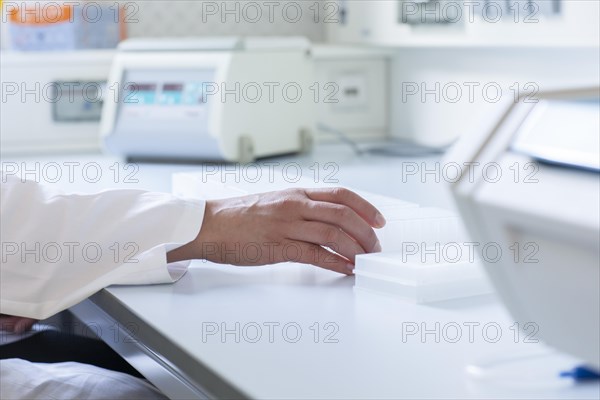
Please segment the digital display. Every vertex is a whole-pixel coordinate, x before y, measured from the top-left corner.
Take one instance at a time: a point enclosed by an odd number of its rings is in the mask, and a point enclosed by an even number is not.
[[[163,92],[182,92],[184,87],[184,85],[180,83],[172,83],[168,84],[164,84],[163,87]]]
[[[199,104],[206,103],[206,94],[205,96],[206,82],[192,82],[185,85],[185,89],[183,95],[183,104]]]
[[[130,83],[125,86],[125,94],[123,102],[129,104],[137,104],[141,105],[154,104],[156,100],[156,84],[140,83]]]
[[[101,94],[103,90],[106,91],[105,82],[91,81],[62,82],[53,82],[52,89],[52,98],[57,100],[52,102],[53,108],[52,112],[53,120],[57,122],[83,122],[88,121],[93,122],[100,121],[102,110],[102,99]]]
[[[210,106],[206,93],[207,84],[214,82],[215,71],[211,69],[201,70],[157,70],[126,70],[123,75],[124,84],[118,111],[117,120],[118,129],[129,132],[147,132],[159,130],[166,132],[185,131],[208,129],[208,121]]]
[[[125,95],[123,101],[126,104],[149,105],[157,104],[162,105],[196,105],[206,103],[205,92],[206,82],[188,82],[186,83],[166,83],[159,85],[156,83],[128,83],[125,87]]]

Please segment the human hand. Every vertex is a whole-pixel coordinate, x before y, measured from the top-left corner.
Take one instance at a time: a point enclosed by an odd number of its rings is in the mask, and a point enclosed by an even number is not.
[[[0,314],[0,330],[15,333],[22,333],[31,329],[31,328],[38,320],[26,317],[22,317]]]
[[[221,200],[207,201],[203,224],[197,238],[192,242],[169,253],[169,262],[187,259],[204,259],[215,262],[237,265],[262,265],[290,261],[310,264],[349,275],[353,272],[356,255],[381,251],[381,247],[372,228],[382,228],[386,221],[377,209],[355,193],[343,188],[327,189],[292,189]]]

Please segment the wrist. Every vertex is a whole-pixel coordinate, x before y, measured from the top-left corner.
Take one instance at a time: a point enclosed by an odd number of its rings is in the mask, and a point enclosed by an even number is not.
[[[206,243],[208,234],[213,229],[209,227],[212,223],[214,211],[214,201],[206,201],[203,219],[197,236],[190,242],[168,252],[167,255],[167,263],[171,263],[197,259],[204,259],[205,257],[203,250],[205,246],[201,243]]]
[[[202,224],[197,236],[192,242],[194,250],[194,253],[197,259],[206,259],[205,251],[209,243],[215,242],[215,238],[217,227],[214,222],[216,216],[217,200],[207,200],[205,206],[205,210]]]

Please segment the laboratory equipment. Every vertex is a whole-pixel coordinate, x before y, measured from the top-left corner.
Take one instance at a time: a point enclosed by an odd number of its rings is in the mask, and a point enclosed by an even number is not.
[[[389,136],[389,126],[390,114],[389,65],[394,52],[393,50],[374,47],[324,44],[315,44],[312,48],[317,86],[314,92],[317,103],[317,131],[320,141],[340,142],[340,135],[332,133],[330,129],[323,129],[323,125],[343,132],[351,140],[362,140],[385,139]]]
[[[0,59],[2,95],[0,126],[0,147],[2,154],[11,154],[31,152],[98,151],[100,148],[99,135],[101,112],[104,98],[112,96],[106,84],[114,52],[110,50],[90,50],[74,52],[2,52]]]
[[[600,172],[600,158],[597,153],[600,148],[600,120],[599,116],[600,108],[600,98],[594,99],[543,101],[535,107],[531,116],[527,118],[526,125],[522,127],[519,134],[512,145],[512,150],[528,155],[541,162],[581,168]]]
[[[495,263],[485,262],[487,272],[503,301],[517,321],[535,323],[541,339],[551,346],[581,359],[597,371],[600,367],[600,182],[596,166],[600,157],[600,148],[587,148],[590,143],[597,142],[599,113],[597,105],[600,87],[542,93],[536,103],[521,97],[520,102],[504,104],[504,110],[491,118],[490,127],[460,142],[444,162],[475,163],[470,165],[491,166],[502,174],[463,174],[450,186],[471,236],[476,240],[497,243],[509,251]],[[563,149],[559,143],[568,143]]]
[[[312,66],[308,40],[299,37],[279,38],[247,38],[226,37],[203,39],[146,39],[128,40],[121,43],[113,64],[108,86],[120,89],[118,96],[106,102],[103,112],[101,129],[106,149],[132,159],[193,160],[218,160],[248,162],[257,158],[309,150],[311,146],[314,104],[311,93]]]

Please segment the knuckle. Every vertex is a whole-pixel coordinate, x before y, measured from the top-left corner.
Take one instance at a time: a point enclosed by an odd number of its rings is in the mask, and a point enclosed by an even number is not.
[[[306,208],[311,211],[317,212],[323,210],[323,206],[319,203],[315,201],[309,200],[307,201],[306,202]]]
[[[286,210],[288,210],[298,205],[298,200],[289,192],[284,192],[278,201],[279,206]]]
[[[338,237],[338,230],[332,227],[324,227],[326,228],[322,228],[321,235],[322,241],[326,244],[334,243],[337,241]]]
[[[276,200],[275,207],[281,211],[285,212],[289,206],[289,200],[285,197],[283,197]]]
[[[350,211],[346,206],[340,205],[336,205],[332,208],[334,216],[338,219],[344,219],[348,217],[349,217]]]
[[[349,190],[345,188],[341,187],[336,187],[331,189],[333,196],[339,198],[343,198],[347,196],[349,192]]]

